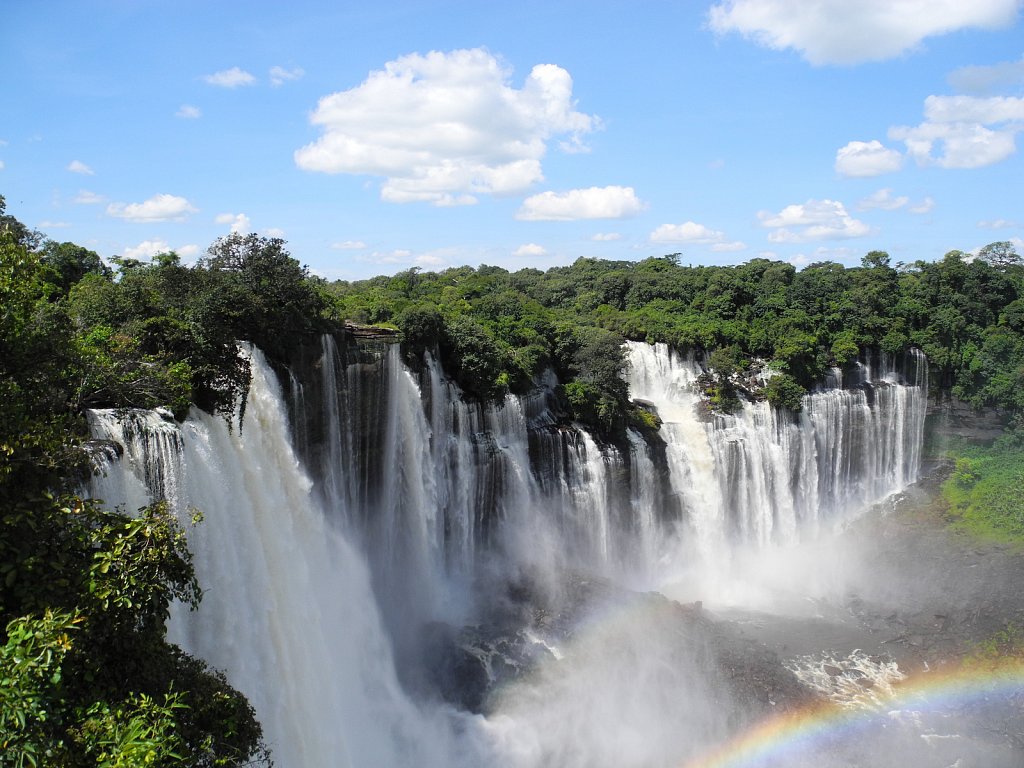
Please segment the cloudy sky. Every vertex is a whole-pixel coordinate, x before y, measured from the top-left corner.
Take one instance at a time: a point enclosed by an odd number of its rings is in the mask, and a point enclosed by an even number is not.
[[[143,258],[171,248],[193,261],[218,237],[234,230],[284,238],[295,256],[326,278],[354,279],[416,267],[432,270],[462,264],[544,268],[586,256],[631,260],[679,252],[683,263],[730,264],[761,256],[804,264],[827,259],[855,265],[868,250],[888,250],[896,262],[938,258],[950,249],[972,250],[995,240],[1012,240],[1024,252],[1024,165],[1017,147],[1024,131],[1024,0],[785,0],[567,1],[209,2],[205,0],[50,0],[8,4],[0,34],[0,63],[5,73],[0,110],[0,189],[12,214],[56,239],[84,244],[104,255]]]

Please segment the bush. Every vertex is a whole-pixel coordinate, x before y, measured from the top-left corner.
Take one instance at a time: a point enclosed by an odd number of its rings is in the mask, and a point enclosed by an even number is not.
[[[769,379],[764,391],[767,401],[774,407],[787,409],[795,413],[802,409],[802,399],[807,392],[805,388],[798,383],[794,377],[785,373],[777,373]]]

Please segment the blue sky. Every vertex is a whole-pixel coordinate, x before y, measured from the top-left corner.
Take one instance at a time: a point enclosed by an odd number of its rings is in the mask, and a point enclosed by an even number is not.
[[[906,262],[1010,239],[1024,253],[1024,165],[1016,145],[1024,128],[1024,26],[1021,0],[732,0],[696,2],[252,2],[78,0],[7,3],[0,35],[0,64],[6,74],[0,104],[0,189],[12,214],[58,241],[73,240],[102,254],[145,258],[173,248],[191,262],[231,229],[285,238],[293,255],[325,278],[356,279],[417,266],[430,271],[463,264],[545,268],[584,256],[629,260],[680,252],[682,263],[731,264],[762,256],[804,264],[828,259],[854,265],[869,250],[881,249]]]

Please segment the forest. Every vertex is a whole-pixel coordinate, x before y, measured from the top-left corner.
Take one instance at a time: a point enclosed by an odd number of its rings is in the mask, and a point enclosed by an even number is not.
[[[895,263],[881,250],[867,253],[856,268],[828,261],[803,267],[758,258],[736,266],[685,266],[682,253],[629,262],[580,258],[570,266],[512,271],[485,265],[425,273],[416,269],[356,282],[328,282],[312,275],[278,238],[233,234],[218,239],[193,266],[171,251],[146,262],[116,257],[108,261],[81,245],[51,240],[9,215],[0,195],[0,628],[0,763],[18,766],[238,766],[270,762],[253,710],[222,675],[165,641],[165,626],[173,599],[195,606],[202,597],[181,525],[161,503],[139,511],[107,510],[80,494],[93,466],[85,413],[92,408],[161,408],[180,421],[193,406],[229,419],[248,390],[250,368],[237,342],[250,341],[283,367],[298,344],[355,324],[390,330],[412,368],[434,355],[471,401],[490,402],[531,389],[547,369],[556,373],[561,414],[607,442],[621,441],[627,427],[656,432],[657,416],[632,400],[624,378],[623,340],[661,342],[698,355],[706,372],[701,381],[708,409],[728,414],[749,396],[794,414],[830,368],[852,365],[867,349],[893,354],[915,347],[928,357],[932,391],[1004,415],[1011,441],[1024,411],[1024,261],[1009,242],[994,242],[973,255],[954,250],[927,262]],[[970,461],[958,467],[961,489],[974,483]]]

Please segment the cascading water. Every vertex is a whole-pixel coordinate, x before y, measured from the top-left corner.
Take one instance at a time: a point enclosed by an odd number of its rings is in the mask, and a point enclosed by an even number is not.
[[[311,491],[312,485],[290,447],[286,415],[278,385],[259,351],[252,352],[252,382],[243,428],[230,429],[222,419],[195,410],[181,428],[154,413],[99,411],[90,414],[94,435],[123,444],[126,456],[97,479],[94,496],[135,505],[147,503],[149,495],[163,495],[187,518],[190,506],[202,508],[204,520],[191,539],[198,578],[206,589],[200,609],[194,615],[178,609],[169,626],[169,639],[223,671],[252,702],[278,766],[293,768],[303,766],[448,765],[443,724],[431,723],[407,698],[396,678],[388,639],[381,624],[364,559],[326,520]]]
[[[806,396],[797,421],[764,403],[744,402],[737,415],[699,416],[700,394],[695,381],[702,371],[693,358],[682,358],[664,345],[628,344],[632,396],[654,403],[664,422],[662,432],[668,445],[673,486],[682,497],[686,513],[707,553],[730,543],[786,543],[817,532],[822,525],[849,520],[849,516],[917,479],[927,399],[925,366],[913,358],[914,381],[900,384],[891,365],[876,377],[867,376],[859,389],[826,389]]]
[[[597,632],[618,650],[610,656],[581,629],[570,665],[543,666],[537,685],[521,685],[497,696],[487,720],[457,714],[423,692],[423,627],[481,623],[503,599],[485,591],[498,582],[564,591],[567,574],[583,585],[595,576],[632,589],[653,589],[679,576],[680,568],[727,556],[735,545],[771,546],[809,536],[915,479],[926,399],[924,381],[898,383],[895,371],[864,372],[858,389],[828,389],[808,396],[795,422],[762,403],[747,403],[736,416],[697,418],[696,363],[661,346],[628,345],[632,395],[656,406],[663,423],[660,442],[629,431],[622,446],[600,444],[580,427],[559,423],[551,411],[553,380],[544,381],[533,394],[486,407],[467,401],[429,354],[418,373],[404,366],[396,344],[345,348],[326,336],[307,366],[286,376],[291,422],[275,376],[257,350],[252,353],[253,380],[243,429],[197,411],[180,427],[154,413],[94,412],[93,433],[125,445],[124,457],[97,480],[93,494],[130,508],[165,495],[185,517],[193,505],[206,515],[191,543],[206,596],[197,614],[175,613],[170,637],[225,672],[253,703],[280,766],[539,765],[611,765],[625,754],[603,735],[627,724],[643,765],[666,765],[719,736],[727,694],[712,692],[701,647],[669,627],[676,615],[660,603],[646,608],[648,619],[676,639],[655,641],[643,631]],[[526,633],[553,659],[563,656],[550,616],[531,613]],[[554,743],[550,722],[563,716],[594,748]],[[585,699],[592,716],[568,716],[562,708]],[[649,681],[649,703],[634,701],[636,679]],[[541,690],[556,691],[551,707],[533,705]],[[628,699],[633,715],[614,713]],[[429,703],[413,704],[410,687]],[[657,720],[669,710],[676,722]]]

